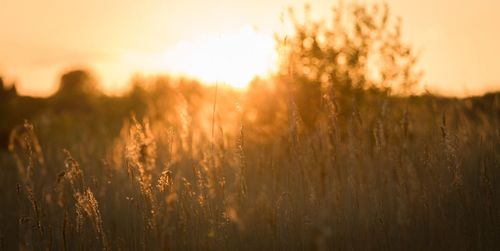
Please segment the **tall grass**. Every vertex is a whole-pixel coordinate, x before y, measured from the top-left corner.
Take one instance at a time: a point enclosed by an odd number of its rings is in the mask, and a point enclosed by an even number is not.
[[[223,106],[214,112],[209,108],[195,116],[188,101],[178,102],[176,123],[150,115],[129,117],[122,124],[122,130],[109,139],[92,136],[92,126],[76,125],[71,133],[89,135],[66,146],[50,141],[54,124],[35,119],[34,124],[26,123],[11,134],[10,153],[2,153],[0,186],[2,197],[0,234],[2,248],[30,250],[47,249],[77,250],[120,249],[147,250],[252,250],[439,249],[497,249],[500,232],[499,176],[500,161],[499,102],[487,102],[488,109],[482,111],[477,104],[486,100],[451,100],[424,96],[403,98],[387,97],[371,101],[356,100],[348,107],[341,107],[334,97],[324,96],[327,112],[313,130],[305,129],[293,101],[288,101],[287,127],[276,125],[271,137],[261,131],[262,127],[249,113],[251,109],[243,100],[241,108]]]

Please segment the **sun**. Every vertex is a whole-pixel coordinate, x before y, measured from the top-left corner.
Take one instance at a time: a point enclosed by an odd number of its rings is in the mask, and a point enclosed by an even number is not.
[[[209,84],[219,83],[229,85],[235,88],[245,88],[254,77],[259,76],[265,76],[274,71],[276,59],[275,44],[271,36],[267,36],[258,32],[250,27],[244,27],[238,32],[231,34],[220,34],[204,37],[194,41],[182,42],[171,48],[166,51],[162,58],[163,63],[168,71],[178,74],[187,75],[198,79]]]

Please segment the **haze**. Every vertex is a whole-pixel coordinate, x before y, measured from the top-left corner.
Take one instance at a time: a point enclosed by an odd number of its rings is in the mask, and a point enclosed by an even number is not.
[[[274,1],[232,1],[228,0],[202,1],[187,0],[183,1],[138,0],[122,1],[113,0],[107,1],[90,0],[84,1],[50,0],[45,1],[23,0],[0,0],[0,74],[6,77],[8,81],[15,81],[20,94],[42,96],[49,95],[55,91],[60,74],[70,67],[79,66],[88,66],[94,69],[107,92],[118,92],[124,88],[133,73],[139,72],[187,74],[205,81],[226,81],[241,86],[256,74],[264,75],[272,70],[273,51],[271,42],[273,33],[282,29],[280,15],[290,6],[300,9],[307,1],[278,0]],[[493,0],[472,1],[390,0],[389,4],[393,15],[403,18],[403,40],[410,42],[420,54],[420,68],[426,72],[422,84],[429,90],[450,96],[476,95],[500,89],[500,77],[497,73],[500,55],[500,34],[498,30],[500,2]],[[209,41],[221,40],[220,47],[244,35],[250,43],[236,46],[231,50],[239,50],[250,47],[259,53],[247,53],[234,63],[219,63],[212,66],[210,59],[217,56],[212,55],[202,58],[203,50],[215,50],[209,46],[200,46]],[[203,71],[206,65],[217,68],[227,65],[248,69],[230,77],[220,73],[209,74]],[[330,1],[310,1],[314,17],[327,17],[334,2]],[[224,60],[234,60],[230,50],[217,53]],[[206,63],[196,65],[195,61]]]

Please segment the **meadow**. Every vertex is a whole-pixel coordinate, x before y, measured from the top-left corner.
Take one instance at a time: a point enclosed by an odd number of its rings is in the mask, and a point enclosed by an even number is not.
[[[0,250],[427,250],[496,250],[500,246],[500,93],[492,93],[480,97],[458,98],[441,97],[430,93],[411,94],[411,86],[418,82],[418,72],[413,71],[414,59],[410,49],[399,40],[398,26],[387,22],[388,8],[351,7],[349,25],[343,25],[340,17],[332,30],[308,23],[296,23],[297,36],[279,39],[284,58],[280,73],[268,80],[255,79],[246,90],[234,90],[220,84],[208,86],[193,80],[163,76],[138,76],[131,80],[131,90],[120,97],[101,94],[89,71],[74,71],[62,76],[60,90],[51,97],[38,99],[15,96],[2,96],[2,129],[9,128],[4,148],[0,153]],[[377,48],[376,58],[383,60],[376,76],[367,67],[373,48]]]

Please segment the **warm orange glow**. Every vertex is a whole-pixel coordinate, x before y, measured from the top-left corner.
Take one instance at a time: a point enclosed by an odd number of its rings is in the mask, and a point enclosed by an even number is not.
[[[311,3],[312,18],[329,20],[332,5],[338,1],[314,0],[233,1],[229,0],[206,1],[192,0],[174,1],[156,0],[140,1],[58,0],[44,1],[22,0],[0,0],[0,75],[11,82],[15,82],[19,92],[26,95],[49,96],[56,90],[59,77],[67,68],[83,65],[95,70],[106,93],[115,93],[126,89],[129,78],[135,73],[156,74],[185,74],[207,81],[229,82],[234,86],[243,86],[255,75],[267,75],[274,31],[281,34],[283,26],[281,17],[290,5],[300,11],[305,3]],[[500,37],[498,31],[500,1],[492,0],[469,1],[397,0],[387,0],[393,16],[401,16],[403,23],[403,39],[411,44],[419,54],[419,64],[425,73],[423,80],[425,88],[446,95],[478,95],[488,91],[498,90],[500,81],[497,67],[500,56]],[[250,29],[249,25],[258,27],[258,31]],[[360,2],[381,2],[372,0]]]
[[[265,76],[273,70],[276,58],[274,46],[274,42],[272,38],[259,33],[250,27],[245,27],[238,32],[233,34],[223,34],[206,36],[198,40],[180,43],[165,52],[160,60],[159,64],[164,65],[167,71],[191,76],[199,79],[207,83],[213,83],[217,82],[229,85],[236,88],[244,88],[256,75]]]

